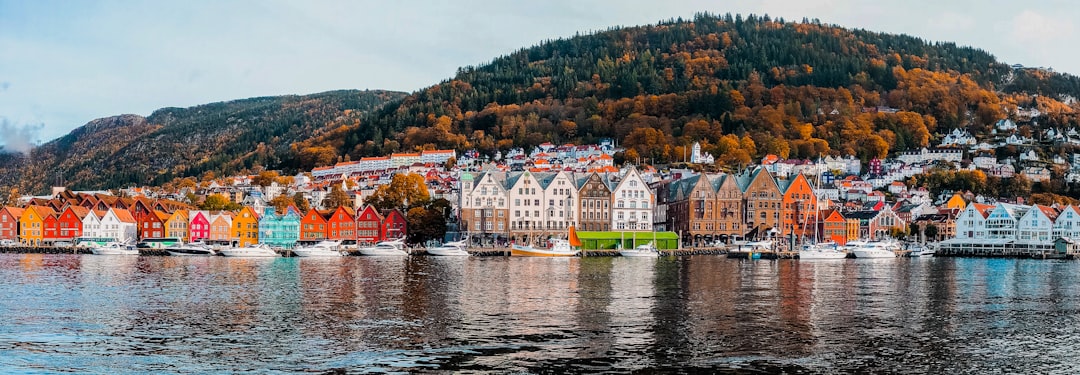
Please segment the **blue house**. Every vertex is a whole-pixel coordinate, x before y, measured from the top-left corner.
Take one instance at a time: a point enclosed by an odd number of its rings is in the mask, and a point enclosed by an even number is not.
[[[285,248],[293,248],[300,235],[300,220],[301,216],[298,211],[294,206],[290,205],[284,214],[280,215],[276,213],[274,207],[264,207],[264,213],[259,220],[259,242],[271,246],[279,246]]]

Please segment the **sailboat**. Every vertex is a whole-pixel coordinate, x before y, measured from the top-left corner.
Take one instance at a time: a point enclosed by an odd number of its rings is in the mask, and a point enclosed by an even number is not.
[[[577,236],[573,226],[569,228],[568,240],[557,239],[553,239],[549,241],[551,245],[549,248],[535,248],[531,246],[515,244],[511,246],[511,256],[534,257],[566,257],[577,256],[579,252],[573,248],[576,246],[580,247],[581,243]]]

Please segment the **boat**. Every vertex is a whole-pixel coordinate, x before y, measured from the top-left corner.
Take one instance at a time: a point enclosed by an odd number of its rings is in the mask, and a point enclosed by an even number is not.
[[[470,254],[465,250],[468,245],[468,240],[457,241],[444,243],[443,245],[426,249],[426,252],[431,255],[440,256],[469,256]]]
[[[834,242],[826,242],[810,245],[806,245],[801,248],[798,254],[800,260],[827,259],[843,259],[847,257],[847,253],[840,249],[839,245]]]
[[[368,247],[361,247],[359,251],[361,255],[370,256],[406,256],[410,254],[403,250],[404,246],[404,238],[399,238],[399,239],[388,241],[382,241]]]
[[[239,247],[227,248],[219,250],[220,254],[227,257],[278,257],[279,254],[265,244],[254,244],[246,247]]]
[[[619,254],[624,257],[658,257],[660,254],[658,250],[654,245],[653,242],[648,242],[650,243],[640,245],[632,249],[623,249],[619,250]]]
[[[937,247],[939,246],[938,243],[932,243],[925,245],[923,249],[922,250],[922,254],[920,255],[927,256],[934,256],[936,253]]]
[[[871,241],[869,242],[853,242],[854,245],[850,245],[850,251],[854,253],[855,257],[860,259],[865,258],[893,258],[897,257],[896,250],[900,249],[894,242],[888,241]]]
[[[310,246],[297,247],[291,251],[298,257],[337,257],[346,255],[345,251],[341,251],[341,241],[325,240]]]
[[[907,243],[904,245],[904,249],[907,250],[906,256],[911,257],[920,257],[926,253],[926,246],[915,243]]]
[[[535,248],[531,246],[515,244],[511,246],[511,256],[528,257],[570,257],[578,255],[579,252],[573,248],[568,240],[554,239],[549,241],[551,246],[547,248]]]
[[[206,245],[201,243],[191,243],[187,244],[178,244],[163,248],[169,255],[176,256],[199,256],[216,255],[216,253],[213,249]]]
[[[135,246],[124,244],[117,242],[111,242],[103,245],[91,247],[91,252],[96,255],[140,255],[139,251]]]

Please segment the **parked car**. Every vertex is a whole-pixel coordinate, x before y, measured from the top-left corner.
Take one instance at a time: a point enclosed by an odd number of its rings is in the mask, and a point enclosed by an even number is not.
[[[0,247],[8,247],[17,246],[18,244],[16,241],[8,239],[2,239],[4,240],[0,240]]]

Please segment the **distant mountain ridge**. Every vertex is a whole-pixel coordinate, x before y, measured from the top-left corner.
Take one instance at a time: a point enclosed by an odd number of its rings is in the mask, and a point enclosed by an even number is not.
[[[62,181],[77,189],[105,189],[137,184],[161,184],[177,177],[197,176],[210,171],[220,176],[259,166],[269,168],[297,168],[291,144],[320,134],[340,125],[355,122],[362,113],[376,109],[388,102],[400,99],[405,93],[381,90],[342,90],[315,94],[252,98],[208,104],[187,108],[162,108],[147,117],[129,114],[96,119],[59,138],[37,147],[28,155],[4,155],[0,165],[0,185],[16,182],[23,192],[41,192],[51,185]]]

